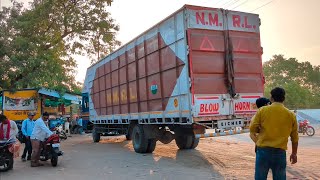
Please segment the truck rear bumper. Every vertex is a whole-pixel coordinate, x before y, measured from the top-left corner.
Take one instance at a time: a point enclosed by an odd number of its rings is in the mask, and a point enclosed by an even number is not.
[[[234,135],[238,134],[247,133],[249,132],[249,129],[244,129],[242,130],[232,130],[216,133],[209,133],[199,134],[195,134],[195,137],[198,138],[216,137],[223,136]]]

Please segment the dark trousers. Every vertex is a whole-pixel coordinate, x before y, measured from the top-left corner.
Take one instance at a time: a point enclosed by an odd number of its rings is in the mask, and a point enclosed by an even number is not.
[[[31,159],[32,150],[32,146],[31,141],[30,139],[26,139],[25,143],[25,147],[22,155],[22,158],[26,158],[27,152],[28,154],[27,159]]]
[[[281,149],[275,148],[263,148],[257,147],[256,157],[255,174],[255,180],[266,180],[268,175],[269,169],[271,169],[272,170],[273,180],[286,180],[286,151]]]

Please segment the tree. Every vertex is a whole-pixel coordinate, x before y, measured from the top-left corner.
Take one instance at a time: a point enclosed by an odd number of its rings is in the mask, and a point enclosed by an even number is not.
[[[108,54],[116,47],[120,45],[115,36],[119,28],[111,17],[106,7],[111,5],[112,0],[33,0],[30,4],[31,9],[23,9],[22,4],[12,1],[12,6],[8,8],[4,8],[0,15],[0,59],[1,63],[0,70],[0,89],[15,89],[31,87],[45,87],[62,91],[67,91],[77,86],[74,75],[76,65],[75,61],[71,56],[75,54],[85,55],[91,58],[92,64],[96,59],[97,54]]]
[[[290,108],[320,108],[320,66],[313,66],[308,62],[300,62],[295,58],[291,58],[287,59],[282,55],[274,55],[272,59],[264,63],[263,67],[266,80],[265,89],[265,95],[270,96],[271,89],[278,86],[283,87],[286,91],[286,105]]]

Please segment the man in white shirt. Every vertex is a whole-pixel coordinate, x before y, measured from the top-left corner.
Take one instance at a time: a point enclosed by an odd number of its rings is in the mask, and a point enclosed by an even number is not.
[[[15,122],[11,120],[8,120],[6,116],[0,114],[0,141],[3,140],[15,139],[17,134],[18,134],[19,130]]]
[[[45,113],[43,113],[42,117],[35,121],[35,123],[33,131],[31,135],[32,150],[31,163],[31,167],[43,166],[42,165],[44,164],[39,163],[41,146],[42,142],[44,142],[45,138],[46,138],[50,137],[53,133],[50,130],[46,125],[44,121],[47,121],[49,117],[49,115],[46,111]]]

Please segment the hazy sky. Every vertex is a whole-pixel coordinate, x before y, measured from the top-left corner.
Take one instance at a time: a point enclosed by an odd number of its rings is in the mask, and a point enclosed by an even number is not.
[[[117,37],[124,44],[140,34],[186,4],[214,7],[223,7],[228,9],[232,9],[239,5],[235,10],[247,12],[253,11],[260,15],[261,23],[261,42],[264,50],[263,61],[267,61],[275,54],[283,54],[287,57],[295,57],[301,61],[309,61],[315,65],[320,65],[320,0],[240,0],[163,0],[159,1],[155,0],[115,0],[110,9],[112,16],[120,26],[120,30]],[[77,80],[83,82],[85,76],[86,68],[90,65],[90,61],[84,57],[78,57],[78,71]],[[2,5],[8,5],[11,0],[0,0]]]

